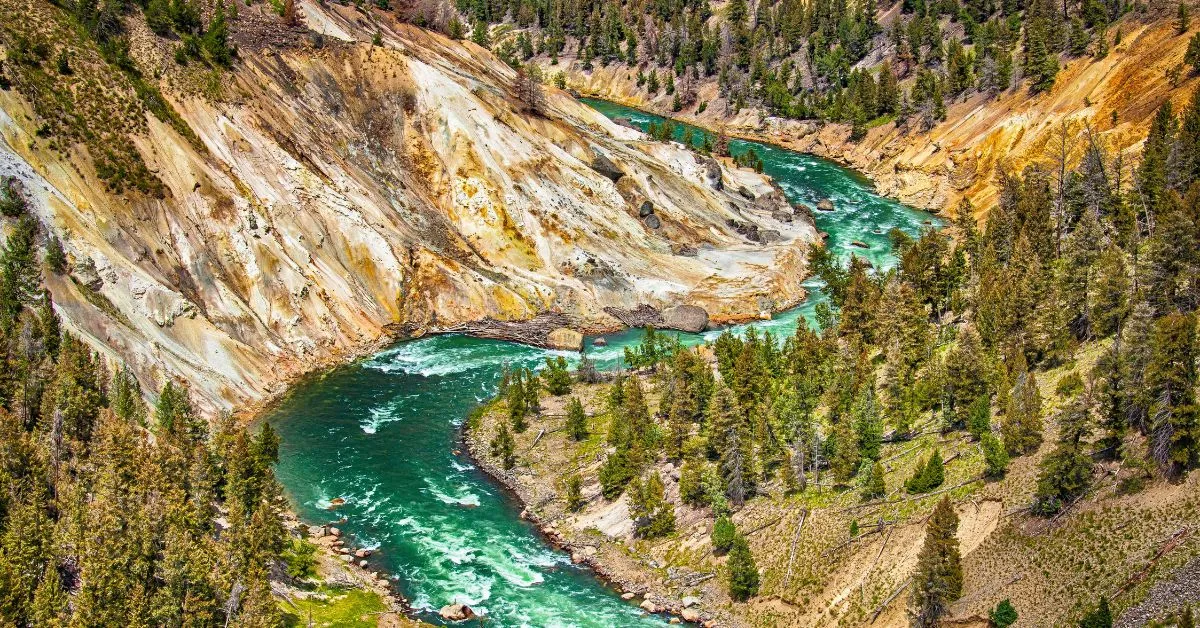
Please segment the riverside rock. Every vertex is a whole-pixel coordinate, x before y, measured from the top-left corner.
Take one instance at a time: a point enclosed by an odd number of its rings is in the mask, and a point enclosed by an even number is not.
[[[706,310],[698,306],[686,304],[682,304],[668,308],[662,312],[663,327],[697,334],[707,328],[709,318]]]
[[[827,212],[831,212],[835,210],[835,207],[831,199],[825,198],[818,202],[817,207],[818,210]]]
[[[476,615],[472,609],[466,604],[457,603],[444,606],[440,609],[439,614],[442,618],[451,621],[464,621],[475,617]]]
[[[572,329],[563,327],[552,330],[547,336],[547,343],[549,347],[555,349],[579,351],[583,350],[583,335],[579,332]]]

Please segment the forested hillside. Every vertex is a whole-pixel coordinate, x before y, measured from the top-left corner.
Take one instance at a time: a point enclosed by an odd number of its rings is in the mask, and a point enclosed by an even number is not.
[[[0,255],[0,332],[4,376],[0,391],[0,608],[0,621],[11,626],[148,626],[193,625],[279,626],[283,615],[270,591],[270,571],[288,544],[280,517],[284,505],[271,468],[277,457],[278,440],[268,426],[251,435],[226,413],[211,424],[191,406],[186,382],[166,382],[153,407],[147,407],[137,381],[123,368],[110,373],[103,359],[72,335],[62,331],[41,274],[62,272],[62,250],[27,213],[22,194],[7,181],[0,191],[0,213],[16,221]]]
[[[1190,529],[1198,508],[1193,471],[1200,461],[1196,318],[1200,295],[1198,195],[1200,191],[1200,99],[1179,113],[1168,104],[1158,111],[1132,181],[1117,180],[1113,155],[1092,144],[1078,169],[1059,174],[1034,165],[1002,179],[1000,201],[977,226],[970,206],[960,207],[950,237],[931,229],[916,238],[893,232],[900,263],[886,272],[855,258],[846,269],[817,248],[809,259],[831,300],[817,307],[818,331],[801,327],[792,338],[724,333],[704,349],[691,351],[652,331],[625,359],[631,372],[599,386],[586,367],[576,376],[578,392],[554,363],[541,376],[513,374],[479,439],[491,433],[491,457],[529,502],[549,504],[534,514],[587,545],[600,529],[617,548],[600,559],[670,608],[683,596],[699,596],[728,622],[812,624],[828,618],[855,624],[886,614],[888,625],[902,623],[905,599],[915,625],[985,617],[1003,602],[1033,625],[1062,625],[1111,605],[1117,615],[1146,595],[1146,575],[1171,578],[1163,564],[1179,566],[1199,553]],[[686,584],[691,573],[721,573],[724,590]],[[531,435],[562,430],[562,454],[553,441],[537,452]],[[664,584],[645,565],[677,571]],[[529,483],[527,470],[548,474],[545,484]],[[545,389],[563,401],[543,402],[538,393]]]

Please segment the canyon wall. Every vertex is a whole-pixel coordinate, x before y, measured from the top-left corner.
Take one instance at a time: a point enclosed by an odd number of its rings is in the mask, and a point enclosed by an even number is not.
[[[1136,158],[1156,109],[1169,98],[1178,111],[1189,102],[1198,82],[1183,61],[1191,33],[1179,34],[1173,20],[1160,15],[1152,19],[1131,13],[1109,28],[1109,39],[1119,30],[1122,38],[1103,59],[1088,56],[1066,59],[1051,91],[1036,95],[1016,76],[1013,88],[997,94],[973,93],[962,99],[947,102],[947,117],[927,131],[891,122],[870,129],[861,141],[850,141],[850,125],[776,118],[751,107],[732,113],[719,96],[715,78],[699,85],[696,103],[709,103],[702,113],[695,105],[680,112],[671,112],[673,97],[662,91],[652,96],[636,82],[637,69],[615,64],[584,72],[578,59],[567,55],[556,66],[541,58],[539,62],[550,75],[562,71],[568,87],[581,93],[668,115],[712,129],[725,128],[729,134],[769,142],[839,161],[871,177],[880,193],[928,210],[952,213],[960,198],[969,198],[980,213],[997,200],[996,169],[1000,165],[1017,170],[1036,161],[1058,169],[1066,136],[1068,168],[1077,163],[1086,146],[1088,129],[1106,149]],[[856,67],[873,68],[893,52],[891,44],[885,44]],[[898,15],[898,3],[879,18],[885,30]],[[1173,70],[1179,70],[1177,81],[1170,78]]]
[[[45,234],[60,237],[71,261],[70,273],[45,276],[64,324],[117,362],[129,363],[146,390],[155,390],[171,377],[185,378],[206,410],[252,406],[277,394],[296,376],[377,347],[388,340],[438,331],[487,317],[519,321],[552,312],[581,332],[620,326],[603,308],[699,304],[715,321],[743,319],[792,305],[802,299],[806,248],[818,236],[809,215],[796,215],[764,177],[695,155],[678,145],[650,141],[548,87],[542,113],[530,112],[516,97],[516,73],[482,48],[394,22],[387,14],[301,2],[306,27],[287,27],[261,6],[242,7],[233,32],[240,58],[229,72],[180,67],[172,57],[172,44],[149,33],[139,15],[127,18],[132,51],[144,76],[154,76],[179,119],[141,113],[126,136],[162,188],[155,194],[113,189],[96,175],[96,145],[45,136],[46,104],[20,80],[47,76],[75,96],[95,92],[83,105],[112,104],[129,110],[136,98],[88,45],[55,39],[72,28],[65,13],[44,0],[4,0],[7,43],[17,33],[73,47],[75,74],[68,78],[31,70],[0,96],[0,175],[17,178]],[[737,231],[745,223],[771,236],[754,242]]]

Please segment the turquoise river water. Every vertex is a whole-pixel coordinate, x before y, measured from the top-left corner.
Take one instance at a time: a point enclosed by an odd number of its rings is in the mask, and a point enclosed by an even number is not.
[[[437,609],[455,601],[469,604],[493,626],[629,626],[666,624],[621,599],[585,568],[572,565],[567,555],[547,544],[533,527],[519,518],[520,504],[474,466],[461,447],[460,425],[471,408],[494,392],[501,365],[536,366],[554,352],[503,342],[448,334],[405,342],[364,360],[309,378],[298,386],[265,417],[283,437],[277,474],[295,511],[310,525],[347,519],[340,525],[354,545],[378,549],[371,561],[391,576],[423,620],[438,624]],[[933,216],[876,195],[863,178],[829,161],[753,142],[732,141],[734,154],[752,147],[764,159],[764,171],[778,181],[791,201],[815,205],[820,198],[832,198],[836,212],[815,212],[818,228],[830,234],[826,245],[845,258],[852,252],[884,267],[892,262],[887,233],[893,226],[915,235]],[[786,336],[812,315],[817,297],[758,326]],[[603,366],[615,366],[625,346],[637,343],[641,332],[633,331],[608,336],[609,346],[588,353]],[[606,102],[586,102],[609,117],[627,117],[642,128],[662,118]],[[682,338],[689,344],[698,344],[720,332],[712,331]],[[328,510],[331,500],[341,497],[347,502],[335,510]],[[850,245],[855,240],[869,245],[867,250]]]

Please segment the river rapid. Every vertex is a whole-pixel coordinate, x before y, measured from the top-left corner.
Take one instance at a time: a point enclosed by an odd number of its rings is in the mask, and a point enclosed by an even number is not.
[[[653,626],[667,623],[622,600],[587,568],[573,565],[566,554],[551,547],[530,524],[520,519],[520,504],[472,464],[461,445],[460,426],[471,408],[494,393],[502,364],[535,367],[554,352],[506,342],[446,334],[405,342],[366,359],[305,379],[265,417],[283,437],[277,474],[295,511],[309,525],[347,519],[339,525],[353,546],[374,548],[373,565],[391,575],[399,589],[426,622],[442,623],[436,614],[441,605],[466,602],[492,626]],[[733,140],[730,149],[736,154],[753,148],[790,200],[814,207],[821,198],[833,199],[835,212],[814,212],[818,228],[829,235],[826,245],[843,259],[854,253],[884,268],[893,263],[887,232],[895,227],[915,236],[924,226],[939,223],[935,217],[875,194],[866,179],[829,161],[756,142]],[[755,325],[783,338],[812,317],[814,306],[823,297],[813,282],[805,304]],[[624,347],[638,343],[640,330],[606,336],[608,347],[589,349],[589,355],[603,367],[616,366]],[[584,101],[607,116],[626,118],[642,128],[663,118],[603,101]],[[715,338],[718,330],[681,336],[687,345]],[[341,497],[346,503],[330,511],[331,500]]]

